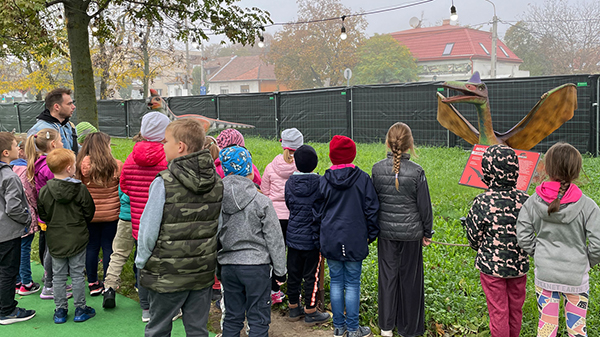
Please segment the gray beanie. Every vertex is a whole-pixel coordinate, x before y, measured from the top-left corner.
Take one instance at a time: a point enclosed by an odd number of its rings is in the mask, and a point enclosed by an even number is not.
[[[290,128],[292,129],[287,129],[282,131],[282,148],[291,150],[296,151],[299,147],[303,145],[303,135],[299,130],[295,128]]]
[[[165,138],[165,132],[167,127],[170,122],[169,118],[163,114],[159,112],[155,111],[151,111],[144,115],[142,119],[141,126],[141,130],[140,130],[142,137],[149,141],[160,142]]]

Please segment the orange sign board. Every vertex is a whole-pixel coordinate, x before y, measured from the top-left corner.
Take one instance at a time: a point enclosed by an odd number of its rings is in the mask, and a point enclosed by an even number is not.
[[[488,188],[482,180],[483,176],[481,165],[482,157],[485,151],[490,146],[477,144],[473,148],[467,162],[459,181],[459,184],[484,189]],[[515,150],[519,160],[519,175],[517,183],[517,189],[523,191],[527,191],[531,182],[540,158],[540,153],[521,150]]]

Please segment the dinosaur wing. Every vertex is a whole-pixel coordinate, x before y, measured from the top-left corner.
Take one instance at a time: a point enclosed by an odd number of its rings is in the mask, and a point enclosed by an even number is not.
[[[444,127],[458,136],[462,138],[471,144],[476,145],[479,141],[479,134],[478,130],[459,113],[453,105],[442,102],[445,97],[438,92],[437,94],[438,102],[437,121]]]
[[[577,110],[577,94],[575,84],[565,84],[549,91],[543,94],[541,98],[528,114],[515,126],[505,133],[501,134],[497,134],[497,137],[511,147],[516,149],[529,150],[573,117],[575,108]]]

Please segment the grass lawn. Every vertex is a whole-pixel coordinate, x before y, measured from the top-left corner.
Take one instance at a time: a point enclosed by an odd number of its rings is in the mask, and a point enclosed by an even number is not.
[[[474,266],[475,251],[465,247],[453,247],[433,244],[424,250],[425,274],[426,321],[429,336],[448,335],[461,336],[466,335],[489,336],[487,308],[484,295],[479,282],[479,273]],[[434,212],[435,241],[454,243],[468,243],[459,220],[460,216],[466,216],[473,198],[483,191],[474,188],[458,185],[459,178],[468,157],[468,152],[458,148],[444,148],[420,147],[412,159],[424,168],[428,180]],[[373,243],[370,255],[363,262],[361,301],[361,324],[370,325],[374,332],[379,332],[377,325],[377,278],[378,272],[376,247]],[[272,159],[282,151],[279,142],[249,136],[246,140],[246,146],[252,153],[254,162],[261,172]],[[584,172],[578,183],[584,193],[596,201],[600,201],[600,193],[597,182],[600,178],[600,159],[585,156],[584,161]],[[522,336],[535,336],[538,318],[533,281],[533,258],[527,286],[527,298],[524,307]],[[595,267],[590,273],[590,304],[588,310],[588,330],[593,337],[600,328],[600,315],[596,301],[600,288],[600,274]],[[384,144],[358,144],[355,164],[370,174],[373,164],[385,157],[386,151]],[[123,284],[119,292],[134,299],[137,295],[133,289],[134,279],[131,269],[132,257],[122,274]],[[113,139],[113,155],[124,162],[133,147],[133,141],[122,139]],[[316,149],[320,160],[316,171],[321,174],[331,165],[328,156],[328,144],[318,143],[308,143]],[[567,336],[563,323],[559,336]],[[535,186],[531,186],[529,194],[533,193]],[[326,279],[326,291],[328,291],[328,279]]]

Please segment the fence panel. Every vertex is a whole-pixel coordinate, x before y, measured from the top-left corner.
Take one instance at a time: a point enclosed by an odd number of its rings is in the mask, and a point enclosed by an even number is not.
[[[45,107],[44,106],[44,101],[33,101],[31,102],[22,102],[18,103],[18,107],[19,117],[21,125],[22,131],[25,132],[31,128],[35,124],[37,116],[44,111]]]
[[[16,106],[16,104],[0,104],[0,131],[4,131],[9,132],[14,129],[18,132],[22,132],[19,129]]]
[[[281,92],[279,98],[281,99],[280,106],[280,130],[294,127],[298,129],[303,133],[305,141],[320,142],[329,142],[333,136],[337,134],[350,136],[349,129],[349,117],[347,107],[350,92],[343,88],[333,88],[328,90],[292,92]]]
[[[144,100],[140,99],[141,100],[130,100],[126,101],[127,123],[129,130],[128,136],[131,137],[135,136],[140,130],[141,126],[141,120],[143,116],[148,110],[147,105]]]
[[[109,100],[100,100],[98,103],[98,121],[100,130],[107,133],[112,136],[121,137],[127,137],[127,125],[123,122],[126,120],[125,101]]]
[[[245,135],[250,135],[259,136],[272,139],[276,136],[275,99],[274,94],[255,94],[249,95],[221,95],[217,98],[218,102],[219,119],[224,121],[248,124],[255,126],[255,128],[249,129],[238,129]]]
[[[196,114],[215,119],[218,117],[216,110],[215,97],[203,95],[201,96],[189,96],[173,97],[167,100],[169,107],[175,115],[192,114]]]

